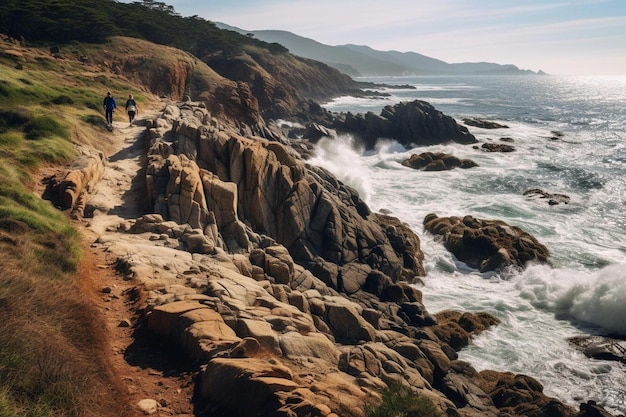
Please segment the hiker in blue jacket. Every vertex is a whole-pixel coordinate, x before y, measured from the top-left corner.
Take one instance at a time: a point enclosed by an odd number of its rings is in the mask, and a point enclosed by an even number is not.
[[[110,91],[109,91],[104,99],[103,106],[105,113],[107,124],[109,128],[112,128],[113,114],[117,106],[116,101],[112,95]]]

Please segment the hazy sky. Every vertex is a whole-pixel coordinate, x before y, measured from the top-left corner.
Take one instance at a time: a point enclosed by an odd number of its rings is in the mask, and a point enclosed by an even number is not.
[[[183,16],[197,15],[208,20],[221,22],[247,30],[273,29],[284,30],[330,45],[353,44],[366,45],[379,50],[413,51],[451,63],[487,61],[502,64],[514,64],[523,69],[541,70],[553,74],[608,75],[626,74],[626,0],[362,0],[165,0],[166,4],[172,5]]]

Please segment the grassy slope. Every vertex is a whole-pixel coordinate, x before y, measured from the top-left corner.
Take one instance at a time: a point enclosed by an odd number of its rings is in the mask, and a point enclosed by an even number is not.
[[[106,147],[104,124],[101,108],[102,98],[107,90],[118,92],[118,97],[132,92],[142,106],[149,106],[157,99],[144,89],[96,63],[80,63],[77,53],[62,51],[62,58],[54,58],[46,49],[24,48],[1,39],[0,44],[0,259],[0,409],[0,417],[17,416],[74,416],[85,415],[118,416],[129,415],[123,392],[107,372],[104,337],[97,312],[81,288],[81,274],[85,274],[81,253],[81,238],[64,215],[34,193],[42,169],[70,165],[75,153],[75,144],[93,144],[101,148]],[[81,54],[100,57],[107,44],[94,47],[83,47]]]

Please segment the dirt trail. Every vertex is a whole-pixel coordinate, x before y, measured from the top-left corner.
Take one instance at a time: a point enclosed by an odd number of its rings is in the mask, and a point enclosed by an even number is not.
[[[136,328],[141,315],[137,312],[134,299],[138,293],[132,281],[127,280],[115,270],[115,260],[94,242],[101,236],[109,236],[118,232],[110,231],[121,222],[144,215],[143,164],[145,153],[145,122],[158,114],[157,108],[140,115],[132,127],[126,122],[115,121],[113,131],[103,133],[103,139],[111,142],[107,147],[114,150],[108,157],[103,177],[95,189],[91,199],[96,208],[92,218],[81,219],[78,226],[84,238],[87,261],[93,272],[86,279],[87,288],[102,314],[106,323],[112,372],[128,392],[130,399],[128,414],[131,417],[145,415],[136,404],[148,398],[159,403],[155,416],[171,416],[188,417],[196,415],[192,402],[195,372],[178,360],[178,356]]]

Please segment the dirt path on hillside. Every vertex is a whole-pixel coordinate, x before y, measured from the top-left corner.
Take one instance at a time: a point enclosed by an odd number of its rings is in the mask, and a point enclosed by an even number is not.
[[[103,132],[103,140],[109,141],[106,147],[113,150],[108,159],[102,179],[94,190],[90,202],[96,207],[91,218],[80,219],[78,226],[84,238],[87,270],[92,272],[83,275],[83,283],[101,312],[105,322],[108,338],[110,362],[114,377],[128,393],[130,400],[128,416],[132,417],[148,414],[140,409],[139,402],[157,407],[151,415],[189,417],[196,415],[192,401],[195,383],[194,379],[197,372],[178,360],[179,356],[145,334],[137,326],[141,316],[136,307],[137,291],[132,280],[128,280],[115,270],[115,260],[95,243],[100,237],[113,235],[115,226],[126,220],[136,218],[144,214],[145,193],[143,187],[143,172],[145,153],[145,129],[146,121],[156,116],[160,109],[155,108],[140,114],[134,125],[129,127],[127,122],[115,121],[113,132]]]

